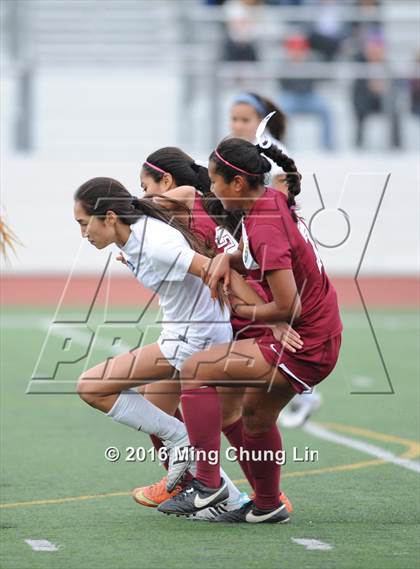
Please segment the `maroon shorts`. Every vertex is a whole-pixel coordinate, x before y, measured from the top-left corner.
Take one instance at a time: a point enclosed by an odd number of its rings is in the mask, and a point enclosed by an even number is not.
[[[320,344],[310,346],[295,353],[289,352],[283,349],[282,345],[277,341],[271,333],[267,333],[263,336],[256,339],[257,343],[264,357],[268,363],[274,367],[278,367],[288,379],[292,387],[297,393],[308,392],[316,385],[328,376],[333,370],[337,362],[341,343],[341,334],[336,335]]]

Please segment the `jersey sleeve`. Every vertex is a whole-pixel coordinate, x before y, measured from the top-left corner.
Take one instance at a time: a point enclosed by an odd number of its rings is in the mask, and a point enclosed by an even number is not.
[[[269,221],[260,223],[255,225],[250,239],[250,243],[253,257],[258,264],[262,273],[272,270],[283,270],[292,268],[292,262],[291,247],[289,237],[284,222],[280,216],[274,221]]]
[[[186,240],[180,231],[162,222],[158,226],[152,235],[148,234],[148,251],[151,263],[156,274],[162,281],[183,281],[192,262],[195,252],[190,247]]]

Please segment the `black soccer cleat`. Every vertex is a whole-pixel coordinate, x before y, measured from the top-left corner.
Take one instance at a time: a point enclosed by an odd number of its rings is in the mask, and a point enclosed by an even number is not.
[[[223,513],[214,519],[213,522],[230,523],[268,523],[272,524],[277,523],[285,523],[289,521],[289,514],[284,504],[280,502],[279,508],[270,511],[258,509],[252,501],[250,501],[242,506],[241,508],[233,511]]]
[[[226,484],[222,477],[220,487],[216,489],[206,487],[196,479],[192,480],[185,489],[175,496],[160,504],[157,509],[162,513],[180,515],[189,515],[209,507],[213,507],[227,500],[229,492]]]

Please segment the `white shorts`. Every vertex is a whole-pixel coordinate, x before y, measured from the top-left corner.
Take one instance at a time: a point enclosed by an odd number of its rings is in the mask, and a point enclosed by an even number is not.
[[[231,342],[233,337],[231,326],[224,324],[217,328],[215,333],[212,334],[211,340],[194,337],[183,336],[169,331],[162,330],[158,340],[158,344],[161,351],[170,364],[178,370],[180,370],[184,361],[197,352],[205,350],[214,345]]]

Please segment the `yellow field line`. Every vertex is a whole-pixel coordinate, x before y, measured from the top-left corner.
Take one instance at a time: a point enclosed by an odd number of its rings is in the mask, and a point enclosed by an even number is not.
[[[401,458],[414,458],[420,455],[420,446],[417,442],[386,434],[341,424],[333,423],[319,423],[320,425],[344,432],[354,434],[358,434],[365,437],[378,440],[400,444],[409,448],[400,455],[397,455]],[[7,509],[30,506],[41,505],[60,504],[69,502],[82,501],[121,496],[128,496],[132,493],[125,491],[119,492],[105,493],[94,495],[90,495],[31,501],[8,503],[0,504],[0,509]],[[355,470],[373,466],[377,466],[385,463],[385,461],[380,459],[374,459],[365,461],[316,469],[286,473],[282,474],[282,478],[304,477],[305,476]],[[240,479],[232,481],[238,484],[247,483],[246,479]]]
[[[60,504],[68,502],[89,500],[96,499],[112,497],[117,496],[125,496],[130,495],[130,492],[124,491],[116,492],[93,495],[78,496],[61,498],[55,499],[37,500],[33,501],[19,502],[0,504],[0,508],[4,509],[36,505]]]

